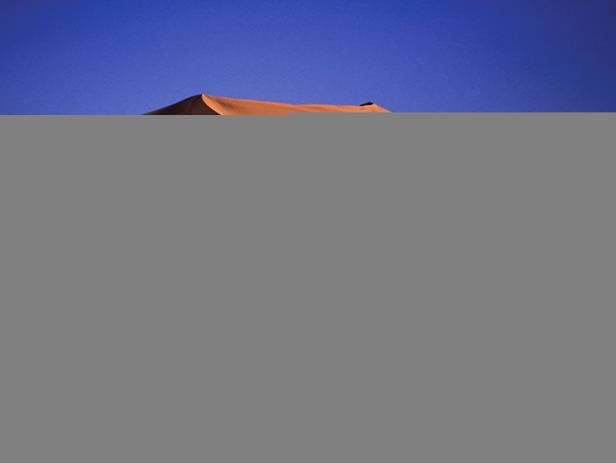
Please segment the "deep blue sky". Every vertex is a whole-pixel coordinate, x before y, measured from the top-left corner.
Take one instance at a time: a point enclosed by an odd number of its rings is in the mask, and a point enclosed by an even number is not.
[[[1,0],[0,11],[0,114],[139,114],[202,92],[214,95],[304,103],[360,104],[370,99],[394,111],[616,111],[616,0],[273,0],[164,0]]]

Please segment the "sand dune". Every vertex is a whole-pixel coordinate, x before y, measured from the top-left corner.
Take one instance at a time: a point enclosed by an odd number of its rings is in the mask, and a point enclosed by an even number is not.
[[[350,113],[389,113],[390,111],[376,104],[370,102],[359,105],[301,104],[296,104],[232,98],[202,94],[193,96],[163,108],[148,113],[145,115],[216,115],[231,116],[254,115],[277,116],[299,113],[339,112]]]

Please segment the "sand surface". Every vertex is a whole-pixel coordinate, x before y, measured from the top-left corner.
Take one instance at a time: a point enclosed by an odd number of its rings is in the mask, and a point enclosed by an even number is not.
[[[361,105],[301,104],[285,103],[233,98],[202,94],[193,96],[169,106],[147,113],[149,115],[222,115],[227,116],[240,115],[255,115],[278,116],[295,113],[343,112],[348,113],[389,113],[390,111],[374,103],[365,103]]]

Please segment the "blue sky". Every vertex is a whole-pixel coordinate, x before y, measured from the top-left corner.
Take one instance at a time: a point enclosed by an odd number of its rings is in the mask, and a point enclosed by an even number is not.
[[[231,0],[223,1],[189,0],[162,1],[158,0],[3,0],[0,19],[0,114],[139,114],[199,93],[245,98],[304,103],[359,104],[371,100],[396,111],[616,111],[616,3],[612,0],[379,0]]]

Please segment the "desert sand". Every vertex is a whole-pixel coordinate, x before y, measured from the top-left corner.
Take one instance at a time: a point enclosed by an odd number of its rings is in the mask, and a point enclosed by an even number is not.
[[[280,116],[295,113],[329,113],[333,112],[352,113],[390,113],[391,111],[371,102],[358,105],[304,104],[297,104],[233,98],[202,94],[193,96],[163,108],[149,112],[145,115],[208,115],[241,116],[251,115],[262,116]]]

